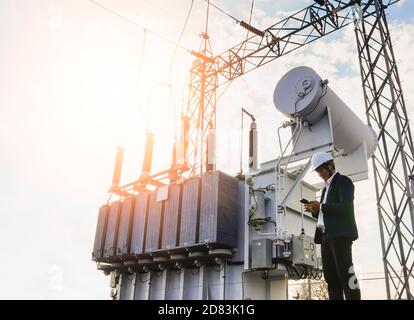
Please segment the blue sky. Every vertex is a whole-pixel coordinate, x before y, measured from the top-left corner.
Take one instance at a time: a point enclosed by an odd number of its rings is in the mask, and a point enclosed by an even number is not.
[[[143,38],[142,30],[97,7],[86,0],[10,0],[0,2],[0,149],[0,191],[2,195],[0,210],[3,221],[0,225],[0,242],[8,244],[2,253],[6,256],[0,268],[3,274],[14,274],[4,279],[0,298],[71,299],[105,299],[109,298],[108,279],[96,271],[90,257],[98,208],[106,199],[111,177],[116,144],[127,147],[123,177],[125,182],[136,178],[139,172],[146,128],[150,127],[156,133],[155,170],[165,168],[170,158],[170,147],[173,140],[176,108],[171,101],[169,89],[161,82],[167,82],[170,60],[174,47],[153,36],[148,36],[141,70],[139,65]],[[274,109],[272,100],[273,88],[284,72],[299,64],[307,64],[328,78],[336,92],[364,119],[362,94],[352,29],[347,29],[268,65],[234,82],[218,104],[218,128],[223,135],[218,147],[220,169],[233,173],[238,171],[238,132],[240,107],[244,106],[256,114],[261,135],[260,155],[263,161],[275,158],[277,151],[273,136],[266,133],[284,120]],[[161,1],[101,0],[103,4],[171,39],[177,40],[189,5],[189,0]],[[388,13],[407,104],[411,111],[414,101],[414,73],[411,54],[414,49],[414,0],[407,0],[400,6],[394,5]],[[357,185],[361,237],[355,245],[355,260],[365,272],[378,272],[382,270],[372,179]],[[243,40],[246,33],[229,18],[212,9],[209,33],[216,53]],[[290,11],[298,11],[311,1],[256,0],[252,22],[267,26]],[[196,0],[182,43],[186,48],[197,49],[201,40],[196,34],[204,30],[205,1]],[[193,57],[179,50],[173,68],[175,104],[180,105],[182,97],[187,95],[185,84]],[[248,18],[250,1],[234,1],[215,0],[216,4],[243,20]],[[384,298],[382,282],[370,281],[365,283],[365,297]]]
[[[389,9],[389,13],[388,18],[390,22],[397,21],[403,22],[412,23],[414,18],[414,1],[410,0],[406,0],[404,1],[399,1],[403,3],[402,4],[398,4],[392,5]]]

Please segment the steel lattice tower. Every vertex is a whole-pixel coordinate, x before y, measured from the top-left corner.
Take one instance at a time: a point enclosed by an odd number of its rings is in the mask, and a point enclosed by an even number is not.
[[[376,131],[378,139],[378,146],[373,159],[373,166],[380,232],[387,294],[388,299],[392,298],[391,294],[394,293],[394,298],[402,299],[404,295],[407,299],[412,299],[413,295],[410,289],[410,281],[414,280],[413,270],[414,264],[413,249],[414,211],[409,181],[414,169],[414,150],[407,112],[405,104],[385,12],[385,7],[382,0],[375,0],[370,4],[374,9],[372,15],[366,15],[355,29],[368,124]]]
[[[201,50],[193,53],[197,58],[193,63],[190,73],[189,92],[186,116],[189,121],[190,130],[189,135],[189,150],[188,159],[191,170],[190,176],[200,175],[206,172],[207,162],[207,144],[208,130],[216,128],[216,90],[218,86],[217,79],[217,74],[215,71],[215,66],[208,34],[203,32],[201,35],[202,39]]]

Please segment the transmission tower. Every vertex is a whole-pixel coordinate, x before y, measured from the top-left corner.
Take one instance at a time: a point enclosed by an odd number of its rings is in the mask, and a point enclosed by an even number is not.
[[[414,211],[410,186],[410,180],[414,167],[414,157],[413,142],[406,108],[386,17],[385,6],[382,0],[374,0],[370,5],[373,9],[370,15],[366,14],[355,29],[366,110],[368,124],[376,131],[378,139],[378,147],[373,159],[373,165],[379,223],[387,294],[389,300],[392,293],[399,299],[403,298],[412,299],[413,295],[410,290],[410,280],[414,280],[413,273],[414,262],[413,249]]]
[[[204,32],[201,33],[202,41],[200,51],[191,53],[196,57],[193,63],[190,73],[189,92],[186,116],[189,122],[190,127],[189,138],[189,146],[188,155],[191,169],[190,176],[200,175],[204,173],[209,165],[207,157],[208,135],[209,129],[216,129],[216,90],[218,86],[217,80],[218,76],[215,70],[215,65],[208,34]]]

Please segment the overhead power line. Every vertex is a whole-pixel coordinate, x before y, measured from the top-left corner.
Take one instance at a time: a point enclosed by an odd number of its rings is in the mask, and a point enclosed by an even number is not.
[[[238,23],[240,23],[240,21],[236,18],[219,7],[214,4],[211,1],[207,0],[203,0],[207,3],[216,9],[232,19]]]
[[[246,36],[244,49],[245,51],[247,44],[247,42],[249,35],[250,28],[245,26],[249,26],[251,25],[251,21],[253,13],[254,4],[254,0],[252,0],[251,3],[251,7],[250,11],[249,20],[248,24],[245,24],[247,25],[242,27],[246,27],[247,31]],[[240,22],[243,23],[243,22],[244,21]]]
[[[174,111],[174,116],[176,121],[176,116],[177,110],[175,101],[174,96],[172,84],[172,71],[175,58],[177,51],[178,48],[181,42],[183,36],[188,24],[189,18],[193,8],[194,0],[192,0],[186,16],[184,24],[177,42],[172,56],[171,59],[169,69],[169,83],[170,93]],[[177,134],[176,130],[174,130],[174,134],[176,135]]]
[[[358,282],[365,281],[379,280],[383,280],[386,278],[384,277],[371,277],[367,278],[357,278]],[[306,285],[309,283],[305,282],[300,282],[302,283],[289,283],[288,286],[295,286]],[[322,281],[324,280],[320,281],[311,281],[310,285],[321,284],[326,283],[326,281]],[[390,277],[388,278],[396,279],[399,277]]]
[[[254,6],[254,0],[252,0],[251,5],[250,13],[249,18],[249,24],[250,26],[251,22]]]
[[[211,1],[207,0],[207,9],[206,20],[205,33],[207,36],[208,32],[208,28],[209,14],[210,2]]]
[[[191,53],[191,50],[188,49],[180,45],[173,41],[172,41],[165,37],[141,25],[127,17],[126,17],[115,11],[93,0],[88,0],[88,1],[101,8],[111,13],[128,22],[140,28],[157,37],[171,44],[176,46],[181,49]]]

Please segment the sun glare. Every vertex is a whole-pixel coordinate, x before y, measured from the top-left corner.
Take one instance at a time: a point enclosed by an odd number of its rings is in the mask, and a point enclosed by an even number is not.
[[[134,73],[123,68],[124,75],[119,74],[120,70],[112,69],[112,74],[108,74],[109,78],[117,77],[121,80],[112,88],[114,95],[113,99],[105,101],[105,108],[113,112],[107,112],[105,121],[112,124],[112,131],[103,133],[105,134],[115,150],[115,144],[123,146],[126,150],[124,178],[129,181],[136,178],[142,163],[145,144],[146,130],[154,133],[154,148],[152,173],[169,168],[172,155],[172,149],[176,132],[179,127],[179,122],[183,101],[183,94],[187,95],[185,84],[188,74],[188,69],[178,56],[173,65],[170,87],[170,63],[174,47],[150,35],[146,35],[145,46],[143,34],[137,45],[140,49],[132,64],[135,69],[135,80]],[[123,87],[128,85],[130,81],[137,83],[136,88],[130,88],[130,92],[126,93]]]

